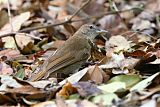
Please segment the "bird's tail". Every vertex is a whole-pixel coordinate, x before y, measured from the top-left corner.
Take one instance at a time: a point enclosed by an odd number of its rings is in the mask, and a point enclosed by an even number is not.
[[[42,71],[40,71],[36,74],[32,76],[30,76],[32,77],[27,80],[29,81],[33,81],[31,82],[36,81],[37,81],[43,78],[46,73],[46,71],[44,70]]]

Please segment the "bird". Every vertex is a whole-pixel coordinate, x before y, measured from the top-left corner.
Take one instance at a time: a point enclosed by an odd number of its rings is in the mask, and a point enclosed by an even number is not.
[[[56,73],[59,73],[68,74],[77,72],[80,67],[88,60],[91,54],[91,51],[92,47],[95,37],[103,33],[107,33],[109,31],[103,30],[94,25],[90,24],[84,24],[68,39],[65,42],[62,46],[57,49],[55,53],[48,57],[44,62],[40,68],[37,74],[34,75],[29,78],[29,81],[37,81],[43,78],[44,79],[45,79]]]

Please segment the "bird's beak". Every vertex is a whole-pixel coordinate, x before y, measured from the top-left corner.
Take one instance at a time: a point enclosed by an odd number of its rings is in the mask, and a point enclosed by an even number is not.
[[[97,33],[101,35],[102,34],[103,35],[104,34],[108,34],[109,32],[105,30],[98,30]]]

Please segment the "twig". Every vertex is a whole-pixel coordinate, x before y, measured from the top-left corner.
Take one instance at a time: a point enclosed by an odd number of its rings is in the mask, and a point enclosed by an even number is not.
[[[110,0],[109,1],[110,3],[113,8],[111,9],[114,11],[119,11],[119,10],[116,5],[114,1]],[[119,12],[117,14],[120,19],[123,23],[123,24],[127,30],[127,26],[124,20],[121,16]]]
[[[120,34],[122,35],[126,35],[126,34],[131,32],[132,34],[128,36],[130,37],[126,38],[129,40],[134,36],[137,34],[141,34],[146,35],[153,39],[153,40],[157,40],[158,39],[149,34],[145,34],[141,31],[145,30],[144,28],[143,30],[137,31],[128,31],[124,33]]]
[[[11,12],[10,5],[10,1],[8,0],[7,5],[8,14],[10,26],[11,26],[11,32],[14,32],[12,21]],[[13,38],[15,42],[15,44],[18,50],[21,51],[20,47],[19,47],[15,36],[13,36]]]
[[[33,27],[20,30],[17,32],[13,32],[5,34],[0,35],[0,38],[8,36],[12,36],[16,34],[16,33],[29,32],[35,30],[41,29],[53,26],[63,25],[63,24],[76,22],[88,20],[96,18],[100,18],[104,16],[104,15],[108,15],[113,14],[121,13],[134,10],[135,9],[141,9],[136,7],[134,8],[124,10],[116,11],[115,11],[103,13],[96,16],[92,16],[87,18],[83,18],[75,20],[67,21],[69,20],[58,23],[51,24],[42,26]]]
[[[89,0],[83,4],[74,14],[70,17],[68,21],[71,21],[83,8],[86,7],[91,0]]]
[[[11,26],[11,32],[13,32],[13,28],[11,15],[10,2],[9,0],[8,0],[7,4],[7,8],[8,12],[9,22]]]
[[[87,18],[83,18],[75,20],[70,21],[72,22],[85,21],[85,20],[96,19],[100,18],[106,15],[114,14],[121,13],[134,10],[137,9],[141,9],[139,8],[135,7],[133,8],[124,10],[114,11],[109,12],[101,13],[100,14],[95,16],[91,16]]]
[[[12,21],[11,12],[10,5],[10,1],[8,0],[7,3],[7,7],[8,13],[9,21],[11,28],[11,32],[14,32]],[[15,42],[15,44],[18,50],[21,51],[20,47],[19,47],[15,36],[13,36],[13,38]]]
[[[21,48],[19,47],[15,36],[13,36],[13,38],[15,42],[15,44],[18,50],[21,52]]]

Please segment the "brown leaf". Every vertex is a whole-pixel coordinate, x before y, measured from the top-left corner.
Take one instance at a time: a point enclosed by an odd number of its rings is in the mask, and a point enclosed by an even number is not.
[[[24,33],[19,33],[15,35],[16,41],[18,45],[22,50],[24,47],[25,46],[30,42],[34,43],[34,42],[31,37],[25,35],[27,34]]]
[[[29,19],[30,17],[30,12],[24,12],[26,13],[21,13],[21,14],[12,18],[12,25],[11,27],[10,23],[7,23],[0,31],[0,35],[6,34],[11,32],[12,28],[13,25],[13,31],[17,31],[20,30],[21,27],[23,23]]]
[[[11,49],[8,49],[0,51],[0,56],[7,56],[8,59],[12,58],[16,58],[16,57],[20,56],[20,52],[17,50]]]
[[[157,50],[156,55],[159,59],[160,57],[160,50]]]
[[[91,50],[91,54],[92,60],[98,61],[103,59],[103,58],[106,56],[102,54],[104,53],[98,51],[98,49],[94,49],[98,47],[96,47]]]
[[[90,77],[89,80],[93,81],[97,84],[99,84],[103,82],[103,75],[105,75],[101,72],[105,72],[96,65],[91,67],[90,67],[87,73],[89,76]]]
[[[64,27],[72,36],[76,31],[75,27],[70,24],[66,23],[65,25],[64,23]]]
[[[1,19],[0,24],[0,28],[5,25],[8,21],[9,20],[7,12],[5,10],[1,10],[0,13],[0,21]]]
[[[94,84],[90,82],[79,82],[73,85],[76,87],[77,87],[78,93],[83,97],[87,97],[89,95],[94,95],[102,92],[101,91],[101,90],[97,88],[98,87]]]
[[[3,48],[5,43],[3,42],[1,38],[0,39],[0,48]]]
[[[112,36],[109,40],[108,42],[107,40],[105,46],[107,50],[108,48],[112,47],[113,48],[115,52],[119,52],[120,51],[129,49],[131,45],[129,44],[132,42],[129,41],[124,37],[120,35],[116,35],[118,36]]]
[[[0,104],[15,103],[16,103],[13,99],[8,96],[4,94],[0,94]]]
[[[1,62],[0,65],[0,75],[9,75],[13,74],[13,70],[10,66],[3,62]]]
[[[144,57],[146,54],[147,53],[141,50],[135,50],[137,51],[130,52],[126,52],[122,53],[125,55],[123,56],[130,57],[135,57],[139,58],[140,57]]]

